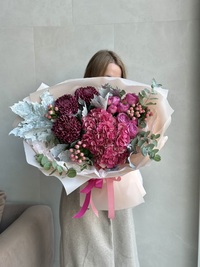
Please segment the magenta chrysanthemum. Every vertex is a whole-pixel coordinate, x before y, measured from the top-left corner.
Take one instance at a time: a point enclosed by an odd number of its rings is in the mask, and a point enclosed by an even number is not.
[[[56,100],[54,106],[59,109],[58,110],[61,115],[64,114],[68,115],[72,114],[76,114],[78,110],[78,103],[77,99],[73,96],[68,94],[66,94],[60,97]]]
[[[106,111],[98,108],[90,110],[89,115],[84,118],[83,122],[83,126],[85,133],[83,136],[82,141],[85,146],[93,155],[94,159],[94,163],[96,167],[105,169],[106,168],[113,168],[120,164],[124,163],[126,161],[127,153],[127,145],[129,144],[130,140],[128,129],[128,126],[124,123],[118,123],[115,117]]]
[[[81,123],[76,117],[72,116],[71,117],[65,114],[62,114],[54,123],[52,129],[52,131],[59,140],[64,143],[71,143],[79,139],[81,134],[81,130],[82,128]]]
[[[75,92],[75,96],[77,99],[80,98],[86,102],[86,104],[89,104],[91,100],[92,98],[93,100],[94,95],[99,95],[98,91],[93,87],[89,86],[85,87],[82,87],[78,88]]]

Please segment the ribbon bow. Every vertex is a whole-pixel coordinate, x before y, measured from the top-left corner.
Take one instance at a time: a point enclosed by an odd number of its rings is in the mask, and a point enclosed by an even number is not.
[[[81,193],[85,193],[86,195],[85,200],[81,209],[77,214],[72,217],[75,218],[80,218],[84,215],[88,208],[90,204],[96,216],[98,217],[98,212],[92,201],[91,194],[92,189],[95,188],[102,188],[103,184],[103,179],[91,179],[87,182],[89,183],[79,192]]]
[[[72,217],[75,218],[80,218],[84,215],[88,208],[90,203],[90,205],[91,207],[96,216],[98,217],[98,211],[94,205],[92,200],[91,193],[93,188],[97,188],[101,189],[103,185],[103,180],[105,180],[106,181],[108,198],[108,218],[113,219],[114,219],[115,215],[114,198],[114,191],[113,182],[116,181],[120,181],[121,179],[121,177],[110,177],[112,178],[98,179],[91,179],[89,180],[87,185],[79,192],[81,193],[85,193],[86,195],[83,205],[80,210],[77,214]]]

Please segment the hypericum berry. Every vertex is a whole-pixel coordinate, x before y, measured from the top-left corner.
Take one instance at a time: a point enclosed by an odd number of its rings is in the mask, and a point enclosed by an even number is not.
[[[153,116],[153,114],[151,110],[147,107],[143,106],[138,102],[139,103],[133,104],[131,105],[127,111],[127,116],[128,114],[129,118],[133,120],[140,119],[140,121],[146,121],[148,117]]]
[[[46,118],[53,121],[58,117],[58,108],[53,106],[51,103],[49,106],[48,104],[48,110],[46,114],[45,115]]]
[[[74,147],[75,148],[70,148],[69,151],[71,154],[70,156],[72,161],[73,161],[79,164],[83,163],[87,158],[84,153],[85,144],[81,144],[83,143],[80,141],[78,141]]]

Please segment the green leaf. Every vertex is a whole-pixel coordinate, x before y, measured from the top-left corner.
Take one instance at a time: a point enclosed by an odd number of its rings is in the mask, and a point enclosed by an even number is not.
[[[159,149],[154,149],[153,148],[152,153],[157,154],[155,153],[159,152]]]
[[[76,175],[76,170],[72,168],[69,168],[67,172],[67,176],[71,178],[74,178]]]
[[[146,127],[146,122],[142,120],[138,120],[139,127],[144,128]]]
[[[153,102],[149,102],[145,104],[148,106],[151,105],[155,105],[157,104]]]
[[[153,159],[158,162],[161,160],[161,156],[157,154],[156,154]]]
[[[150,153],[154,147],[154,145],[152,143],[148,145],[147,144],[146,148]]]
[[[43,154],[36,154],[35,157],[37,162],[41,163],[42,157],[43,159]]]
[[[120,92],[120,96],[121,98],[126,94],[125,90],[121,90]]]
[[[144,91],[149,94],[152,92],[147,88],[145,88]]]
[[[163,84],[158,84],[154,78],[152,80],[152,85],[151,86],[152,88],[157,87],[161,87],[162,85]]]
[[[145,133],[144,136],[144,137],[148,137],[148,136],[150,133],[150,131],[146,131],[148,132],[143,132]]]
[[[155,147],[156,147],[158,143],[157,140],[153,140],[152,143]]]
[[[62,166],[58,165],[57,164],[56,170],[57,168],[58,173],[61,175],[63,171],[63,170]]]
[[[146,133],[145,131],[140,131],[142,132],[139,132],[138,136],[143,137],[147,134]]]
[[[43,166],[50,161],[48,159],[46,156],[43,156],[41,160],[41,165]]]
[[[158,139],[160,136],[160,134],[158,134],[154,136],[156,137],[154,138]]]
[[[52,163],[52,167],[55,169],[56,169],[58,165],[57,164],[54,160]]]
[[[141,152],[143,156],[147,156],[148,152],[146,148],[147,147],[143,147],[141,150]]]
[[[150,138],[153,140],[155,139],[155,134],[151,134]]]
[[[140,104],[143,105],[144,105],[143,97],[139,94],[138,96]]]
[[[138,138],[136,136],[131,142],[131,144],[134,148],[136,146],[138,142]]]
[[[43,167],[44,167],[45,170],[50,170],[50,169],[52,166],[51,162],[46,162]]]
[[[145,140],[142,140],[142,139],[138,141],[138,146],[141,147],[142,147],[142,146],[145,142]]]

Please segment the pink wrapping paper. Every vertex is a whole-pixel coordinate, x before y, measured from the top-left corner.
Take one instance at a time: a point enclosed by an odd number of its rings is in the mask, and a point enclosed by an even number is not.
[[[116,210],[134,207],[144,202],[144,196],[146,193],[142,183],[142,178],[139,169],[151,162],[148,157],[144,157],[141,153],[131,155],[131,161],[135,166],[135,171],[127,164],[117,171],[107,171],[103,170],[97,171],[94,167],[89,170],[84,170],[74,178],[69,178],[55,173],[51,176],[57,177],[65,188],[67,194],[69,194],[78,188],[82,188],[87,185],[87,181],[96,178],[108,178],[121,176],[121,181],[113,181],[114,193],[114,205]],[[114,87],[118,87],[125,90],[126,92],[138,93],[145,88],[151,87],[134,81],[118,78],[99,77],[101,78],[93,78],[69,80],[48,88],[49,92],[53,95],[55,99],[65,94],[73,94],[78,87],[90,86],[99,87],[107,83]],[[158,100],[156,100],[157,104],[153,107],[155,114],[144,130],[153,130],[154,134],[160,134],[158,145],[158,148],[161,149],[167,140],[165,133],[171,121],[171,115],[173,111],[167,100],[167,96],[168,90],[160,88],[156,88]],[[34,155],[37,153],[43,152],[44,147],[41,143],[28,144],[25,139],[24,144],[26,159],[29,164],[39,168],[46,176],[50,175],[50,171],[45,171],[35,160]],[[96,188],[93,189],[91,194],[93,203],[98,210],[108,210],[108,194],[105,180],[104,180],[102,189]],[[41,93],[45,90],[47,90],[47,86],[43,84],[36,92],[31,94],[27,99],[33,102],[39,102]],[[80,203],[82,207],[85,198],[85,194],[80,194]],[[58,163],[62,165],[63,161]]]

